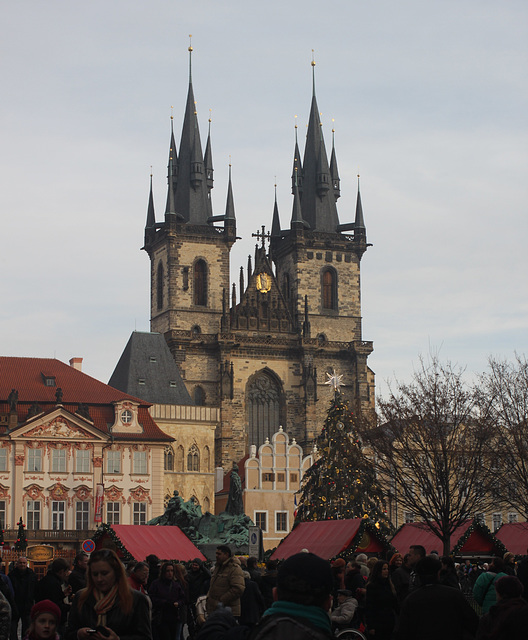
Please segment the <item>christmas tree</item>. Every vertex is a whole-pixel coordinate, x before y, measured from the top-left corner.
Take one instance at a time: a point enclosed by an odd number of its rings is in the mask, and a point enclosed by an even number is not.
[[[315,461],[304,475],[300,491],[299,507],[297,513],[296,522],[306,521],[363,518],[386,534],[391,527],[384,508],[382,491],[377,481],[373,462],[365,456],[361,442],[354,427],[354,416],[339,391],[340,377],[334,373],[334,377],[330,377],[329,383],[334,384],[334,393],[322,431],[315,441],[316,447]]]
[[[17,522],[18,530],[17,535],[17,539],[14,546],[15,551],[25,551],[27,547],[27,541],[25,529],[25,525],[23,523],[21,516],[18,523]]]

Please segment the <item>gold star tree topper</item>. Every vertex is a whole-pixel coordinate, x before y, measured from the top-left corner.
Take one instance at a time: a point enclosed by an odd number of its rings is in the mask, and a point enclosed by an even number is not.
[[[331,385],[335,392],[340,392],[340,386],[346,386],[342,383],[343,375],[338,373],[333,369],[332,373],[326,373],[327,377],[326,385]]]

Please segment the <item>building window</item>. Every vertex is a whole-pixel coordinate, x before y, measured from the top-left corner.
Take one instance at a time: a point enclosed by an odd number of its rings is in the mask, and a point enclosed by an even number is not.
[[[87,449],[80,449],[76,451],[76,468],[75,466],[76,473],[89,473],[90,471],[91,450]]]
[[[65,530],[65,501],[52,501],[52,530]]]
[[[334,269],[326,268],[322,274],[322,308],[326,310],[337,310],[337,274]]]
[[[277,473],[277,482],[282,483],[286,482],[285,481],[285,474],[283,473]]]
[[[174,471],[174,451],[172,446],[166,446],[164,452],[164,471]]]
[[[500,527],[501,527],[502,523],[502,514],[500,513],[493,513],[492,518],[492,527],[493,533],[497,532]]]
[[[1,448],[0,449],[0,471],[7,471],[7,465],[8,459],[7,452],[7,448],[3,447]]]
[[[196,472],[200,471],[199,456],[199,451],[197,445],[193,444],[188,453],[187,458],[187,471]]]
[[[297,483],[298,481],[298,474],[296,473],[290,473],[290,483]]]
[[[201,386],[197,386],[194,390],[194,404],[197,406],[204,406],[205,404],[205,393],[202,387]]]
[[[67,451],[64,449],[52,449],[52,467],[51,472],[66,472],[66,455]]]
[[[414,521],[414,516],[413,512],[408,511],[404,511],[403,515],[404,519],[404,521],[406,524],[413,523]]]
[[[133,525],[146,525],[147,504],[144,502],[137,503],[136,501],[133,506]]]
[[[121,473],[121,455],[120,451],[113,451],[111,450],[106,452],[107,458],[107,474],[117,474]]]
[[[76,530],[85,530],[89,529],[89,520],[90,504],[88,501],[76,502]]]
[[[132,423],[132,413],[130,410],[126,410],[121,413],[121,420],[123,424],[127,424],[127,425]]]
[[[288,532],[288,512],[276,511],[276,532]]]
[[[27,530],[36,530],[40,529],[40,524],[41,504],[39,501],[35,501],[29,500],[27,503]]]
[[[475,516],[475,520],[480,524],[484,526],[486,525],[485,513],[476,513]]]
[[[248,383],[247,390],[247,398],[249,433],[249,446],[254,445],[258,447],[265,443],[267,437],[271,440],[274,433],[278,430],[281,423],[281,399],[282,395],[280,383],[266,371],[258,372]]]
[[[160,310],[163,308],[164,299],[163,301],[163,289],[164,271],[162,262],[158,263],[157,276],[157,309]]]
[[[147,451],[134,451],[133,460],[133,474],[140,474],[144,475],[147,474]]]
[[[0,527],[2,530],[6,528],[6,502],[4,501],[0,501]]]
[[[275,478],[275,474],[271,472],[266,472],[262,474],[263,483],[264,482],[274,482]]]
[[[111,525],[120,524],[120,502],[108,502],[106,506],[107,508],[107,524]]]
[[[199,259],[194,266],[194,305],[205,306],[207,305],[207,266],[204,260]]]
[[[518,521],[518,514],[515,512],[509,512],[508,515],[508,522],[511,523],[517,523]]]
[[[35,472],[42,472],[42,450],[35,448],[30,448],[28,451],[28,463],[27,470]]]
[[[263,532],[267,532],[267,512],[263,511],[256,511],[255,514],[255,523]]]

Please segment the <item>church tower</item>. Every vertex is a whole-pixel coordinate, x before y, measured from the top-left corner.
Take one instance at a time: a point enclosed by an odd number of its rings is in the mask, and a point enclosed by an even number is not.
[[[282,230],[276,196],[270,233],[263,227],[254,234],[258,243],[245,271],[241,266],[238,285],[229,285],[230,250],[237,237],[230,171],[225,214],[216,216],[212,212],[213,165],[209,132],[205,153],[202,153],[190,68],[188,93],[180,144],[177,150],[172,125],[168,169],[168,191],[164,222],[156,224],[151,184],[144,247],[151,259],[151,331],[163,333],[194,403],[219,407],[221,419],[215,434],[216,464],[228,468],[247,454],[252,446],[260,447],[281,427],[309,453],[314,439],[323,426],[330,396],[326,378],[334,369],[344,377],[342,391],[355,412],[374,410],[374,376],[366,361],[374,347],[361,336],[360,261],[368,246],[359,190],[354,222],[340,224],[336,203],[340,195],[340,182],[333,136],[331,156],[328,160],[316,98],[314,68],[312,99],[303,160],[296,135],[292,179],[292,211],[289,227]]]

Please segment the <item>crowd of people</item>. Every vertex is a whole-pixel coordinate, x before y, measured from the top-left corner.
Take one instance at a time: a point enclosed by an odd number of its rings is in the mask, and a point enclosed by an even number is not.
[[[72,568],[65,559],[55,558],[44,577],[38,580],[24,556],[18,558],[7,575],[0,573],[0,640],[185,640],[263,640],[332,639],[343,629],[358,629],[370,640],[465,640],[515,640],[528,638],[528,556],[517,565],[511,554],[495,558],[487,565],[468,561],[456,565],[452,558],[427,553],[421,545],[412,545],[405,556],[398,553],[380,559],[359,554],[348,562],[341,558],[329,562],[305,550],[280,563],[269,561],[261,571],[256,559],[233,556],[228,546],[220,545],[216,550],[216,562],[211,573],[198,557],[186,566],[172,561],[160,562],[156,555],[126,567],[113,550],[101,549],[91,554],[79,553]]]

